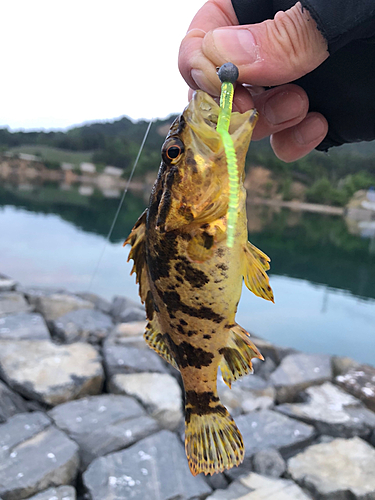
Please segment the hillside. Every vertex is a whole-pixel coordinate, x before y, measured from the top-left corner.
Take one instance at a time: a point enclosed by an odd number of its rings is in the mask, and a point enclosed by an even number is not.
[[[277,196],[287,200],[298,198],[317,203],[325,203],[337,205],[345,205],[355,191],[375,185],[375,143],[359,143],[332,149],[329,153],[313,152],[298,161],[287,164],[276,158],[267,139],[251,144],[247,158],[247,167],[260,166],[269,171],[268,180],[262,188],[263,196]],[[91,161],[100,166],[109,164],[123,168],[125,175],[130,171],[149,123],[143,120],[135,122],[125,116],[117,120],[93,123],[71,128],[66,131],[52,131],[12,132],[5,128],[0,129],[0,151],[7,151],[29,153],[38,155],[46,162],[69,162],[77,165],[82,161]],[[137,168],[136,177],[141,180],[147,172],[156,172],[160,162],[160,148],[174,115],[162,120],[157,120],[152,126]]]

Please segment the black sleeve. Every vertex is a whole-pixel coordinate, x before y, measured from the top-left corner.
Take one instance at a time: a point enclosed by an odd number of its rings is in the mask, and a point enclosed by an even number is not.
[[[302,87],[307,92],[310,102],[310,110],[322,113],[328,121],[329,129],[326,137],[317,149],[325,151],[330,147],[352,142],[375,140],[375,2],[371,0],[301,0],[302,7],[309,10],[319,29],[327,41],[330,57],[314,71],[294,82]],[[240,25],[257,23],[273,18],[277,11],[290,9],[296,2],[288,0],[231,0]]]

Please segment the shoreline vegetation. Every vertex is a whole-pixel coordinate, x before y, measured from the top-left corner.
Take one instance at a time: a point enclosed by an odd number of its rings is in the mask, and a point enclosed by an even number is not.
[[[0,177],[10,176],[4,172],[11,163],[13,172],[16,160],[34,162],[34,173],[31,175],[32,165],[28,166],[30,175],[26,174],[26,178],[34,176],[52,180],[61,179],[61,170],[66,181],[110,183],[109,177],[105,172],[108,166],[118,169],[116,185],[123,185],[128,177],[149,122],[143,120],[134,122],[126,116],[110,122],[99,122],[72,128],[66,131],[50,131],[12,132],[5,128],[0,128]],[[273,200],[261,203],[297,202],[330,206],[345,207],[357,191],[366,190],[375,185],[375,143],[362,143],[346,145],[339,148],[333,148],[327,153],[314,151],[300,160],[287,164],[276,158],[267,139],[251,143],[247,156],[247,175],[245,183],[249,193],[249,199]],[[142,189],[141,184],[151,185],[155,177],[160,161],[160,148],[176,114],[165,119],[155,121],[152,126],[136,170],[133,185],[138,189]],[[91,165],[91,171],[82,169],[82,165]]]

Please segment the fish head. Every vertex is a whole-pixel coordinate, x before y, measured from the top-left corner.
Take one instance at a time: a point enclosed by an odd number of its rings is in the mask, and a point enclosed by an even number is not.
[[[209,222],[207,218],[219,218],[225,215],[228,206],[229,186],[229,178],[227,168],[227,163],[222,136],[216,131],[220,108],[213,98],[202,91],[196,91],[188,105],[183,112],[172,124],[162,148],[162,164],[159,173],[159,180],[163,186],[163,195],[159,209],[159,216],[162,211],[158,226],[162,226],[167,230],[173,229],[187,222]],[[232,112],[229,129],[236,155],[239,178],[243,180],[246,153],[257,118],[257,112],[253,109],[244,113]],[[166,211],[166,205],[167,201],[168,215]]]

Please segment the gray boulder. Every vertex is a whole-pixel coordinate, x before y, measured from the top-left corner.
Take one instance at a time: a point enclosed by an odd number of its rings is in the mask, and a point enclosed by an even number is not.
[[[359,365],[358,367],[352,368],[345,373],[336,377],[335,381],[339,386],[343,388],[348,392],[364,402],[365,405],[373,411],[375,411],[375,367],[368,365]]]
[[[4,422],[9,418],[18,413],[23,413],[29,410],[28,406],[26,402],[20,395],[13,391],[0,380],[0,423]]]
[[[286,463],[280,453],[275,449],[270,448],[270,449],[261,450],[254,455],[252,461],[254,471],[262,475],[273,477],[277,478],[281,476],[285,473],[286,469]]]
[[[58,339],[64,342],[69,343],[77,341],[84,341],[92,343],[98,343],[107,337],[113,327],[113,323],[110,316],[98,310],[82,308],[68,312],[55,320],[51,321],[51,327],[54,334]]]
[[[327,355],[323,355],[299,353],[286,356],[282,361],[280,365],[270,376],[270,380],[275,386],[277,393],[277,399],[280,403],[285,402],[291,402],[299,392],[312,385],[317,385],[332,379],[331,358]]]
[[[146,328],[146,321],[134,321],[136,322],[122,323],[118,323],[113,329],[106,340],[112,344],[134,347],[141,348],[146,350],[149,349],[145,341],[143,336]]]
[[[315,444],[288,460],[288,471],[292,478],[302,486],[310,490],[315,497],[324,500],[346,500],[353,499],[369,500],[375,498],[375,449],[358,437],[346,440],[341,438],[335,439],[328,443]]]
[[[81,466],[84,470],[95,458],[127,447],[160,429],[157,422],[146,414],[145,410],[132,397],[104,394],[102,395],[65,403],[54,408],[49,414],[59,428],[65,432],[75,441],[79,444],[80,450]]]
[[[95,308],[106,314],[111,314],[112,304],[108,301],[101,297],[93,293],[87,292],[81,292],[76,294],[76,295],[85,300],[89,301],[93,303]]]
[[[244,377],[233,383],[231,390],[223,381],[219,372],[218,379],[218,390],[219,396],[222,402],[228,409],[233,416],[243,413],[248,413],[256,410],[269,409],[274,406],[276,391],[272,384],[266,381],[259,376],[251,374]]]
[[[48,341],[20,341],[0,340],[0,370],[4,379],[9,386],[25,396],[50,405],[54,405],[86,395],[92,395],[100,393],[103,383],[103,370],[98,353],[92,346],[82,343],[78,343],[67,345],[56,345]]]
[[[42,315],[35,313],[23,313],[9,314],[0,318],[0,339],[26,340],[50,340],[50,333]]]
[[[144,308],[140,302],[136,302],[126,297],[117,296],[113,298],[112,304],[111,313],[116,323],[121,322],[129,322],[140,321],[145,320],[146,317]]]
[[[55,320],[61,316],[77,309],[94,309],[94,304],[75,295],[66,293],[46,293],[34,297],[35,310],[42,314],[47,322]]]
[[[177,499],[182,500],[204,499],[212,490],[201,476],[193,477],[189,470],[183,446],[175,434],[168,431],[162,431],[144,439],[126,450],[108,455],[97,459],[91,464],[83,475],[83,481],[89,495],[90,500],[107,500],[117,498],[140,500],[150,499],[167,500]]]
[[[9,277],[0,273],[0,292],[6,292],[15,290],[17,285],[17,282]]]
[[[151,349],[147,349],[130,346],[126,346],[115,344],[111,342],[106,342],[103,349],[104,365],[108,377],[122,373],[147,372],[155,372],[166,373],[167,371],[166,367],[161,358],[156,352]]]
[[[308,398],[307,402],[303,403],[285,404],[277,406],[276,410],[288,416],[302,420],[307,423],[314,425],[320,434],[324,434],[339,437],[351,437],[357,435],[367,438],[375,427],[375,413],[362,406],[361,402],[357,399],[338,388],[329,382],[327,382],[322,385],[308,388],[306,392]]]
[[[243,437],[245,448],[245,458],[243,464],[226,472],[229,477],[236,478],[245,473],[251,471],[251,459],[257,452],[272,448],[277,449],[285,458],[296,451],[301,449],[311,442],[315,436],[315,431],[313,427],[297,421],[271,410],[263,410],[242,415],[236,418],[237,425]]]
[[[44,490],[52,486],[57,486],[73,482],[77,474],[79,461],[78,454],[78,446],[63,433],[50,424],[50,420],[42,413],[32,413],[16,415],[0,426],[0,493],[2,500],[18,500],[25,499],[36,493]]]
[[[123,394],[135,397],[147,408],[151,415],[159,422],[162,427],[172,430],[177,428],[183,416],[182,409],[182,392],[178,383],[174,377],[168,374],[160,373],[138,373],[136,374],[120,374],[113,376],[109,384],[110,391],[116,394]]]
[[[25,299],[23,294],[13,291],[5,292],[0,293],[0,317],[9,314],[23,313],[28,312],[32,309]]]
[[[62,486],[50,488],[34,496],[28,498],[27,500],[76,500],[76,491],[74,487],[66,485]]]

